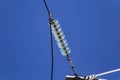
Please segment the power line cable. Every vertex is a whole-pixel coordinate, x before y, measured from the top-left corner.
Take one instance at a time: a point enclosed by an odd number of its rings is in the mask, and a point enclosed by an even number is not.
[[[53,44],[52,31],[50,26],[50,38],[51,50],[51,80],[53,80],[53,76],[54,68],[54,51]]]
[[[50,80],[53,80],[54,68],[54,52],[53,43],[53,39],[52,35],[53,37],[52,32],[51,25],[50,25],[49,29],[50,27],[49,31],[50,29],[49,33],[50,31],[50,39],[51,51],[51,75]],[[49,24],[50,24],[52,23],[50,23],[53,18],[52,17],[50,13],[49,9],[45,0],[43,0],[44,3],[48,13],[49,19]]]

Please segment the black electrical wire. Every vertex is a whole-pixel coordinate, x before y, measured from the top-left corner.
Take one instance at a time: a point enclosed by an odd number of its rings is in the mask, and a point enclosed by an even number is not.
[[[52,31],[50,26],[50,38],[51,50],[51,80],[53,80],[53,76],[54,68],[54,51],[53,44]]]
[[[54,52],[53,43],[53,39],[52,35],[53,37],[52,32],[51,25],[49,31],[50,29],[49,33],[50,31],[50,39],[51,51],[51,76],[50,80],[53,80],[54,68]],[[47,1],[43,0],[44,3],[48,13],[49,19],[49,25],[52,19],[53,19],[50,12],[46,2]]]
[[[49,9],[45,0],[43,0],[44,3],[48,13],[49,19],[53,17],[52,16]]]

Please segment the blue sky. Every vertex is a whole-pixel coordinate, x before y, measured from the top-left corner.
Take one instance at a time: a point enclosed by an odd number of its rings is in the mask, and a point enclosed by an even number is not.
[[[93,74],[99,73],[113,69],[120,68],[120,12],[120,0],[46,0],[52,13],[54,18],[58,19],[60,23],[70,47],[72,51],[71,53],[71,57],[77,70],[79,75],[83,76]],[[47,12],[43,3],[42,0],[0,0],[0,80],[42,80],[42,79],[46,80],[50,80],[51,57],[50,48],[50,38]],[[56,44],[56,42],[54,39],[54,56],[55,60],[54,67],[54,80],[65,80],[66,73],[67,74],[73,75],[72,71],[67,61],[66,62],[66,57],[62,56]],[[109,80],[120,80],[120,72],[104,76],[100,76],[103,78],[107,78]]]

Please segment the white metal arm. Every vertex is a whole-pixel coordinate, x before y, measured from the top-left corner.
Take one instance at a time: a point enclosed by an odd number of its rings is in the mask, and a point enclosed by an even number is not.
[[[109,74],[120,71],[120,68],[117,69],[105,72],[98,74],[95,75],[95,77],[101,76]]]

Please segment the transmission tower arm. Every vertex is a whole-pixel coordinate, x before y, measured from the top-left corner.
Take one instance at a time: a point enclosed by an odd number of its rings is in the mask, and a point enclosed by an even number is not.
[[[116,69],[109,71],[98,74],[95,75],[96,77],[105,75],[113,73],[120,71],[120,68]]]

